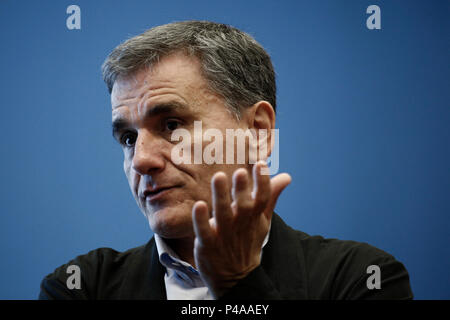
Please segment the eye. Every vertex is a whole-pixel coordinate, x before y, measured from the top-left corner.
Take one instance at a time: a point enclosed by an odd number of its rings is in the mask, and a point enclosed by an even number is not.
[[[176,120],[170,119],[165,122],[165,129],[170,130],[168,131],[173,131],[177,129],[180,123],[180,122]]]
[[[127,147],[131,147],[135,144],[137,136],[136,133],[132,132],[126,132],[121,136],[120,141],[121,144]]]

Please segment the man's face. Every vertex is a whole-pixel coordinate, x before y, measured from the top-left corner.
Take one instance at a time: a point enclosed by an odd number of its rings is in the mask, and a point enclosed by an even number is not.
[[[181,238],[193,236],[191,211],[194,203],[199,200],[204,200],[211,209],[211,193],[210,182],[214,172],[224,171],[230,178],[235,170],[243,165],[197,164],[175,164],[171,158],[171,150],[179,141],[171,141],[171,135],[174,130],[183,128],[189,131],[194,142],[194,121],[202,121],[203,132],[209,128],[219,129],[225,138],[225,129],[248,128],[244,116],[240,122],[227,109],[222,98],[210,90],[200,71],[200,63],[196,58],[177,53],[163,58],[150,69],[143,69],[128,77],[123,77],[116,80],[111,95],[114,136],[121,143],[124,153],[124,170],[133,194],[141,210],[147,218],[153,231],[165,238]]]

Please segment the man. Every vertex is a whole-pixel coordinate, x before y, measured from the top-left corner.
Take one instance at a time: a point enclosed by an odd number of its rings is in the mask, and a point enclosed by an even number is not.
[[[98,249],[76,258],[46,277],[41,284],[40,299],[304,299],[412,299],[408,274],[403,265],[388,254],[367,244],[311,236],[290,228],[273,212],[278,196],[290,182],[290,175],[280,174],[270,179],[265,161],[272,151],[276,104],[275,76],[270,57],[252,37],[232,27],[210,22],[188,21],[159,26],[128,40],[114,49],[103,65],[103,76],[111,94],[113,134],[124,150],[124,170],[134,197],[154,233],[154,237],[144,246],[120,252],[107,248]],[[173,134],[180,131],[194,135],[196,123],[226,136],[227,129],[263,131],[268,135],[245,143],[249,151],[244,163],[237,161],[217,161],[212,163],[203,161],[174,161],[174,151],[179,140],[173,140]],[[71,287],[67,268],[74,265],[79,267],[81,279],[78,287]],[[185,135],[182,140],[185,145],[207,149],[205,141],[190,141]],[[267,147],[267,155],[257,152],[259,162],[250,162],[250,150],[261,150]],[[368,268],[374,268],[382,273],[369,280]]]

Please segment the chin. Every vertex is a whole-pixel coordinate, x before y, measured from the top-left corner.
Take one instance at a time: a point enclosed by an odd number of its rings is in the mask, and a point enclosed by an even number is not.
[[[189,237],[193,236],[194,232],[193,233],[192,217],[191,208],[187,208],[178,206],[176,207],[168,207],[159,209],[146,214],[150,227],[154,233],[156,233],[162,237],[165,238],[171,239]]]

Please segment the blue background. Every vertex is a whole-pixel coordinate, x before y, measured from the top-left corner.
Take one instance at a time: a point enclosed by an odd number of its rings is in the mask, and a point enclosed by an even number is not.
[[[110,247],[123,250],[146,243],[152,234],[145,219],[134,202],[122,168],[122,151],[111,137],[109,96],[101,78],[100,67],[107,54],[122,41],[153,26],[179,20],[204,19],[231,24],[253,35],[271,54],[277,74],[281,170],[292,174],[293,182],[280,198],[276,211],[293,227],[311,234],[367,242],[392,254],[408,268],[415,297],[419,299],[450,299],[449,215],[450,211],[450,42],[450,1],[168,1],[22,1],[0,0],[1,166],[0,219],[0,299],[36,299],[42,277],[75,256],[99,247]],[[81,30],[68,30],[66,8],[73,3],[81,7]],[[373,3],[381,7],[381,30],[368,30],[366,8]]]

